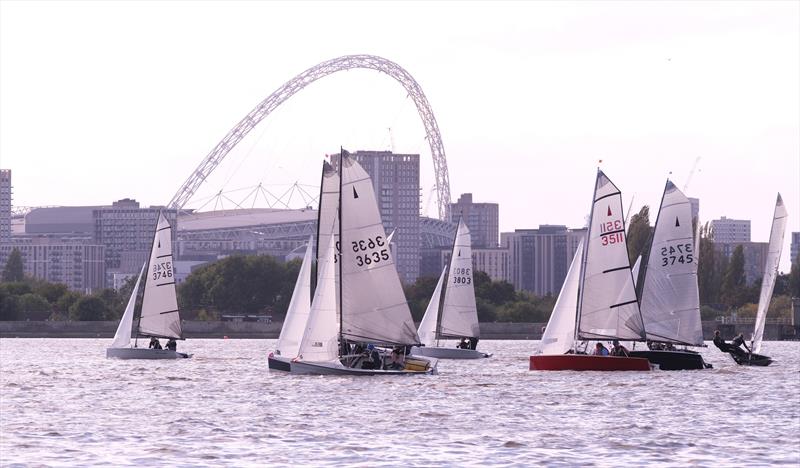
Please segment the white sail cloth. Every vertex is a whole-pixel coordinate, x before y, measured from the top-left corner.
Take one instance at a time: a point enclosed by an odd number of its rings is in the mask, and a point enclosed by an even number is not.
[[[575,333],[575,316],[577,307],[580,275],[580,268],[583,250],[583,240],[581,240],[570,266],[551,315],[544,332],[539,346],[538,353],[552,355],[565,353],[571,349],[574,343]]]
[[[341,178],[340,212],[341,246],[341,294],[342,336],[348,340],[390,345],[401,344],[419,344],[419,339],[397,272],[381,220],[371,179],[361,166],[345,153],[340,160]]]
[[[276,355],[293,358],[298,355],[300,344],[310,312],[311,306],[311,267],[313,255],[312,239],[309,239],[293,292],[276,346]]]
[[[444,288],[444,296],[439,333],[440,337],[479,337],[480,333],[474,290],[473,275],[473,266],[471,252],[471,237],[470,232],[463,220],[459,220],[457,231],[449,265],[447,282]]]
[[[692,224],[692,213],[690,201],[671,181],[667,181],[656,222],[643,280],[640,306],[647,339],[656,341],[699,346],[703,345],[703,335],[699,304],[699,296],[697,272],[697,257],[694,242],[694,230]]]
[[[634,288],[627,248],[621,193],[602,171],[598,170],[594,194],[588,235],[584,253],[578,315],[578,338],[586,340],[591,339],[603,339],[644,340],[645,333]]]
[[[442,288],[446,275],[447,269],[445,266],[439,278],[429,303],[427,307],[418,329],[418,333],[421,343],[428,347],[434,346],[436,339],[436,333],[441,297]]]
[[[113,348],[125,348],[130,346],[132,328],[135,305],[139,289],[141,278],[147,265],[145,264],[137,277],[135,284],[128,302],[117,329],[112,343],[110,347]]]
[[[168,338],[182,338],[182,333],[177,301],[173,265],[171,227],[163,214],[159,212],[155,235],[146,273],[144,295],[138,330],[139,335],[152,336]]]
[[[784,205],[780,194],[778,194],[775,207],[769,242],[764,274],[762,280],[760,295],[755,327],[752,342],[752,349],[754,353],[759,353],[761,349],[765,322],[778,273],[778,269],[783,243],[785,229],[788,219],[788,213]]]
[[[335,245],[339,240],[338,217],[339,195],[339,176],[336,169],[326,161],[323,164],[320,203],[319,201],[317,244],[317,256],[316,260],[319,262],[318,256],[324,256],[327,251],[328,243],[333,242]],[[317,276],[318,281],[321,273],[318,267]],[[336,255],[338,256],[339,248],[337,244],[336,249]],[[333,233],[333,241],[328,234]]]
[[[335,291],[336,287],[336,275],[335,248],[332,234],[328,234],[326,244],[327,248],[322,257],[318,261],[319,277],[309,315],[304,327],[304,331],[299,349],[298,359],[307,362],[317,362],[332,361],[338,358],[338,326]]]

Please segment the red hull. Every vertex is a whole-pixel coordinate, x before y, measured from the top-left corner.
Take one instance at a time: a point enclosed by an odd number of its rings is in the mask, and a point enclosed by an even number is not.
[[[530,370],[553,370],[598,371],[649,371],[651,368],[649,362],[646,358],[624,357],[600,356],[577,354],[563,354],[561,355],[538,355],[530,357]]]

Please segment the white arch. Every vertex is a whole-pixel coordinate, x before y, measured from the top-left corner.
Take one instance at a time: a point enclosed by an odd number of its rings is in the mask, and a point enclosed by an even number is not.
[[[326,61],[308,69],[284,84],[260,103],[237,124],[209,153],[176,193],[169,203],[170,207],[180,209],[189,201],[199,187],[230,151],[260,122],[281,104],[306,86],[323,77],[339,71],[360,68],[376,70],[391,76],[403,86],[413,100],[424,125],[433,160],[438,198],[438,213],[441,220],[449,221],[450,188],[444,149],[436,119],[422,89],[408,72],[397,64],[381,57],[368,55],[349,55]]]

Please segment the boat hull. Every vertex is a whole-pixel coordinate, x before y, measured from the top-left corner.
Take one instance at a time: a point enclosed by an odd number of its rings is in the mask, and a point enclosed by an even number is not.
[[[431,357],[439,359],[477,359],[490,357],[491,355],[480,351],[468,349],[455,348],[431,347],[424,346],[420,347],[415,346],[411,348],[410,356],[422,356]]]
[[[629,356],[634,357],[645,358],[658,369],[663,370],[694,370],[711,368],[710,364],[705,363],[702,357],[699,353],[688,350],[642,350],[638,351],[630,351]]]
[[[290,371],[292,374],[311,375],[339,375],[362,376],[387,375],[426,375],[437,374],[437,359],[422,357],[407,357],[407,368],[402,370],[365,369],[357,368],[351,368],[343,365],[340,361],[320,362],[311,362],[295,361],[291,363]]]
[[[146,359],[150,360],[171,359],[178,359],[189,358],[193,355],[164,349],[138,348],[107,348],[106,358],[127,359]]]
[[[270,370],[282,371],[286,372],[290,372],[291,368],[291,359],[287,358],[288,357],[270,355],[268,358],[268,366]]]
[[[731,356],[737,364],[741,365],[752,366],[756,366],[763,367],[768,366],[774,361],[768,356],[753,353],[749,353],[745,355],[738,355],[730,353]]]
[[[651,367],[649,362],[646,358],[634,357],[596,356],[592,355],[576,354],[563,354],[559,355],[538,355],[530,356],[530,370],[538,370],[561,371],[565,370],[584,371],[649,371]]]

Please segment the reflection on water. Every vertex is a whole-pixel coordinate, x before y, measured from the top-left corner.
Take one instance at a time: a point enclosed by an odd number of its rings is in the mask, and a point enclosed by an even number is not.
[[[440,361],[438,376],[365,377],[295,376],[267,371],[266,356],[275,340],[191,340],[179,343],[179,350],[194,353],[193,359],[170,361],[118,361],[104,358],[109,339],[1,339],[0,350],[0,465],[16,464],[123,465],[241,465],[246,464],[398,466],[469,465],[699,465],[800,463],[800,342],[767,342],[763,348],[778,361],[768,368],[739,367],[712,347],[702,352],[715,369],[702,371],[623,373],[528,372],[528,357],[536,343],[531,341],[482,341],[479,346],[494,357],[478,361]]]

